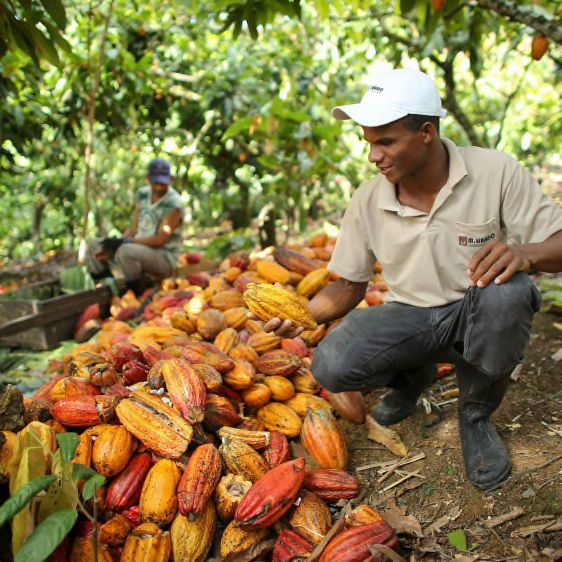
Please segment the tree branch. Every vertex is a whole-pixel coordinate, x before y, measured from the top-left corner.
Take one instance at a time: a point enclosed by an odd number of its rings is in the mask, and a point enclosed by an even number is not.
[[[548,14],[543,10],[539,12],[534,5],[525,3],[518,0],[474,0],[477,6],[497,13],[509,20],[526,25],[555,42],[562,45],[562,26],[557,21],[555,15]]]

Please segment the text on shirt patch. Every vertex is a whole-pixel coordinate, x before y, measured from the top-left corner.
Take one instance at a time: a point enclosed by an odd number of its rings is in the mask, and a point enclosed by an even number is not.
[[[458,236],[458,242],[460,246],[475,247],[480,246],[484,244],[490,240],[495,238],[495,232],[490,234],[482,237],[480,237],[461,235]]]
[[[378,93],[382,93],[384,89],[384,88],[374,85],[370,85],[368,89],[371,91],[377,92]]]

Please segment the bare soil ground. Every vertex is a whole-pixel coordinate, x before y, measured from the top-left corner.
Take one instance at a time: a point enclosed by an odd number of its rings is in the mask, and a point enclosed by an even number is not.
[[[419,470],[419,474],[388,490],[383,490],[405,475],[394,474],[380,483],[380,468],[365,469],[364,466],[398,459],[392,453],[368,439],[365,426],[344,425],[352,455],[350,467],[367,489],[367,502],[383,511],[388,510],[409,527],[419,521],[424,537],[401,534],[401,553],[411,561],[472,560],[507,561],[545,561],[562,560],[562,394],[561,386],[562,361],[553,359],[553,355],[562,348],[561,316],[540,312],[535,318],[532,338],[517,380],[512,380],[503,402],[494,416],[494,421],[512,456],[513,470],[507,482],[495,491],[480,492],[466,481],[457,425],[457,406],[455,400],[441,407],[442,420],[433,413],[429,414],[420,405],[415,415],[393,427],[400,434],[411,455],[424,453],[426,458],[401,468],[409,473]],[[425,397],[432,403],[446,402],[457,390],[453,374],[436,382]],[[464,553],[450,543],[448,534],[455,531],[466,536],[467,549]],[[367,402],[370,410],[384,391],[367,394]],[[497,518],[507,514],[509,519],[503,523]]]

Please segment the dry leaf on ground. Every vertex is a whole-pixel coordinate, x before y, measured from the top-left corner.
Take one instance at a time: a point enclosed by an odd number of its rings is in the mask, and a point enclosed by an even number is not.
[[[384,518],[395,531],[399,534],[405,534],[414,536],[420,538],[424,537],[419,521],[415,517],[406,515],[406,512],[401,508],[397,506],[395,502],[390,502],[389,508],[381,512]]]
[[[391,452],[399,456],[407,456],[408,451],[399,434],[395,431],[381,425],[376,422],[371,416],[367,415],[366,420],[366,424],[368,432],[368,438],[387,447]]]

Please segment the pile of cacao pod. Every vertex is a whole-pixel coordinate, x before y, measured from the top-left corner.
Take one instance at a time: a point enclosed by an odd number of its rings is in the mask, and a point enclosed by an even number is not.
[[[116,302],[96,339],[76,347],[62,366],[63,371],[44,384],[26,404],[27,419],[53,432],[78,431],[81,440],[74,461],[93,468],[108,479],[98,495],[99,511],[97,560],[200,562],[208,559],[215,535],[220,535],[218,553],[224,559],[266,543],[275,562],[306,559],[331,528],[334,503],[357,496],[360,483],[347,471],[348,449],[337,416],[359,424],[366,418],[362,393],[328,393],[317,384],[310,370],[314,349],[330,328],[299,317],[299,307],[337,277],[326,270],[334,241],[322,234],[309,239],[305,247],[271,249],[251,259],[244,251],[230,255],[215,273],[199,272],[184,278],[168,278],[142,314],[141,324],[124,322],[137,302],[130,295]],[[380,543],[392,548],[398,543],[394,531],[373,508],[360,504],[346,517],[345,523],[316,558],[323,562],[371,560],[368,545]],[[288,311],[297,325],[309,325],[299,338],[284,339],[263,330],[264,321],[250,318],[244,293],[251,282],[270,292],[270,308],[280,316]],[[54,555],[53,560],[93,561],[92,524],[81,520],[73,530],[69,556]],[[386,287],[376,268],[372,283],[362,306],[380,304]],[[293,458],[289,439],[299,438],[311,458]],[[285,290],[276,310],[274,283]],[[2,451],[2,466],[9,462],[9,449]]]

